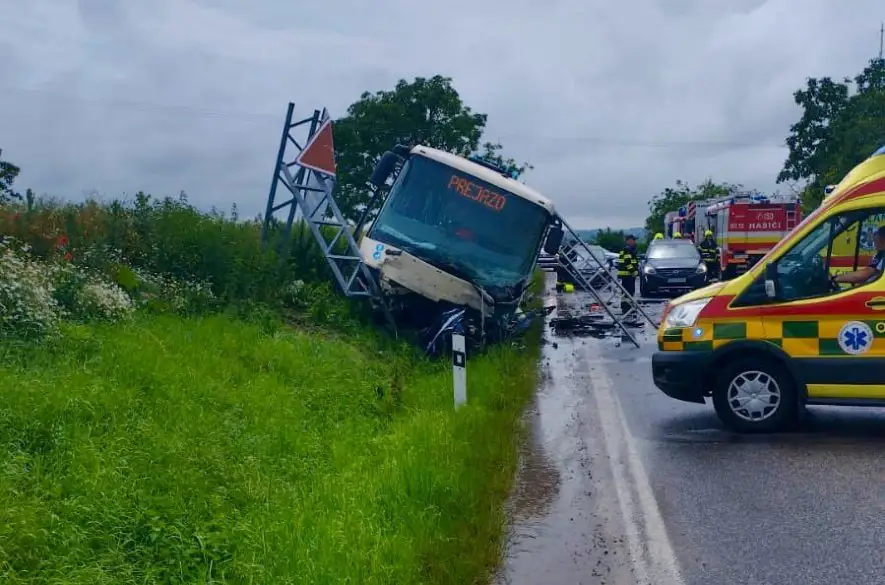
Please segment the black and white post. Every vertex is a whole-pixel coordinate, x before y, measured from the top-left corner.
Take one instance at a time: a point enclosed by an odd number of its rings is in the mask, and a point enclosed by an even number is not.
[[[467,402],[466,376],[466,343],[464,334],[455,332],[451,336],[453,363],[453,379],[454,401],[455,409]]]

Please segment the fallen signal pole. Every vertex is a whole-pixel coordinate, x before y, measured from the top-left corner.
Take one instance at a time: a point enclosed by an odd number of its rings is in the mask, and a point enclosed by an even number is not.
[[[580,289],[590,294],[612,321],[612,326],[620,329],[622,338],[629,340],[638,349],[641,345],[625,323],[636,317],[657,329],[658,325],[641,306],[637,298],[627,292],[617,277],[610,272],[606,266],[568,224],[564,219],[559,217],[562,226],[573,241],[569,244],[562,246],[556,256],[556,260]],[[596,264],[592,275],[586,276],[581,267],[576,264],[574,258],[582,258],[585,262]],[[612,309],[613,303],[624,301],[629,307],[629,311],[617,316]],[[587,258],[572,253],[577,247],[583,248]],[[601,285],[593,286],[596,280],[602,281]]]

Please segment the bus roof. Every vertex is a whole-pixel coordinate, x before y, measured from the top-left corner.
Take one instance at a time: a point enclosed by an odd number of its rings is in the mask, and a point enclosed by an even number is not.
[[[556,212],[552,201],[533,189],[511,178],[502,175],[490,169],[459,156],[440,150],[424,146],[416,146],[411,149],[411,154],[417,154],[457,169],[465,173],[476,177],[544,208],[552,215]]]

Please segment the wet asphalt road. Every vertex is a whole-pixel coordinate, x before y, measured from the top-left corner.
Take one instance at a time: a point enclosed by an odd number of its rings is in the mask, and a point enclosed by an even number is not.
[[[504,567],[498,581],[501,585],[558,584],[747,585],[852,585],[885,583],[885,410],[810,408],[808,419],[798,431],[774,436],[738,436],[723,430],[711,407],[672,401],[657,390],[651,381],[650,360],[655,347],[650,326],[639,349],[607,339],[547,337],[543,383],[529,416],[532,440],[524,448],[523,464],[511,504],[513,524]]]

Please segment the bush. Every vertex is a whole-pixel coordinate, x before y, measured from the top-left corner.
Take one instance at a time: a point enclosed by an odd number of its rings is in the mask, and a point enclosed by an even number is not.
[[[185,196],[156,200],[139,192],[131,202],[116,200],[106,203],[94,201],[78,204],[65,204],[52,200],[42,200],[30,207],[19,205],[0,206],[0,232],[14,237],[28,244],[36,257],[48,261],[65,259],[107,274],[116,274],[122,265],[145,274],[161,275],[169,287],[184,286],[190,299],[185,310],[190,311],[204,303],[216,306],[220,303],[257,302],[279,308],[283,306],[285,292],[297,281],[315,283],[328,280],[328,268],[306,225],[296,224],[289,240],[282,240],[281,230],[276,230],[267,246],[260,241],[261,222],[257,220],[242,221],[217,212],[203,213],[188,203]],[[212,300],[196,290],[205,285],[211,288]],[[117,281],[128,292],[133,284]]]
[[[51,273],[46,266],[29,258],[27,254],[27,247],[21,246],[10,238],[1,238],[0,243],[0,333],[4,339],[12,337],[27,339],[43,337],[57,332],[61,311],[58,303],[54,295],[55,289]]]
[[[31,259],[25,264],[17,257],[16,271],[29,270],[31,280],[42,278],[47,283],[20,301],[33,309],[16,328],[22,330],[17,336],[40,336],[57,328],[54,324],[61,315],[83,322],[99,320],[114,321],[128,317],[134,307],[156,312],[170,312],[184,316],[206,314],[230,307],[248,320],[267,311],[294,310],[309,317],[313,323],[351,331],[364,320],[365,307],[360,308],[336,292],[328,266],[305,223],[296,223],[289,238],[284,238],[280,224],[274,224],[267,244],[261,243],[261,220],[239,221],[237,214],[203,213],[189,204],[185,196],[155,200],[140,191],[132,201],[114,200],[106,203],[92,200],[74,205],[47,198],[22,204],[0,205],[0,232],[17,240]],[[57,307],[37,311],[42,290],[46,298],[55,298]]]
[[[21,244],[10,238],[4,238],[0,243],[0,300],[3,337],[14,337],[28,339],[43,337],[57,332],[59,320],[64,317],[82,321],[104,321],[115,322],[128,318],[136,307],[125,291],[100,273],[65,263],[51,263],[32,258],[29,254],[29,246]]]
[[[77,307],[87,319],[117,321],[122,320],[131,315],[133,305],[131,300],[122,289],[111,283],[102,282],[97,280],[93,281],[87,280],[77,295]]]
[[[142,306],[162,312],[168,311],[181,315],[197,315],[216,311],[220,306],[220,302],[213,292],[211,282],[179,278],[168,275],[152,273],[143,269],[135,269],[131,270],[126,267],[119,267],[118,272],[118,278],[135,284],[129,289],[141,302]],[[130,273],[133,278],[129,280]]]
[[[130,317],[136,305],[123,289],[100,273],[69,264],[57,264],[48,268],[54,280],[54,297],[62,309],[64,316],[82,321],[103,321],[116,322]]]

